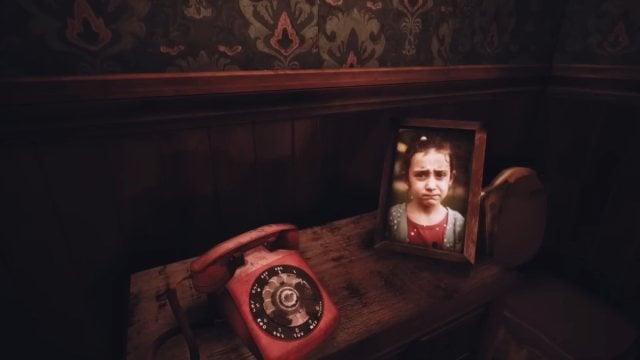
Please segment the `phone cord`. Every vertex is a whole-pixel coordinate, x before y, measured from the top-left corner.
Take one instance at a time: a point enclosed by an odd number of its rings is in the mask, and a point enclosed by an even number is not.
[[[173,328],[165,332],[156,338],[153,342],[147,358],[149,360],[155,360],[156,354],[158,349],[165,341],[181,332],[183,335],[187,344],[191,360],[199,360],[200,356],[199,351],[192,329],[179,301],[177,294],[177,287],[181,282],[190,278],[187,276],[169,285],[167,292],[167,298],[174,316],[178,322],[179,328]]]

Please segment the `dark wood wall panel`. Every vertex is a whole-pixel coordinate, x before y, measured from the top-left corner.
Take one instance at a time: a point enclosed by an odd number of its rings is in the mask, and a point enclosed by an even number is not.
[[[640,219],[640,167],[638,163],[640,148],[637,136],[640,132],[638,118],[640,107],[623,106],[607,109],[607,119],[601,131],[601,141],[595,167],[587,186],[591,189],[602,189],[606,196],[594,191],[594,202],[585,213],[578,216],[585,221],[578,222],[581,230],[587,222],[595,223],[590,236],[598,240],[591,239],[593,246],[590,254],[596,273],[601,274],[603,280],[611,286],[611,297],[615,299],[624,299],[628,291],[637,292],[640,282],[631,275],[636,273],[629,272],[637,258],[637,250],[640,245],[640,233],[637,228],[637,219]],[[636,121],[619,121],[630,115],[635,115]],[[625,131],[620,131],[624,124]]]
[[[253,139],[253,127],[251,123],[213,127],[209,130],[211,151],[213,175],[215,180],[217,205],[216,210],[221,220],[217,235],[217,240],[223,240],[233,235],[237,229],[247,230],[260,225],[264,218],[264,213],[262,199],[255,179],[258,174],[255,167],[256,162],[255,145]]]
[[[81,285],[76,282],[75,270],[69,250],[69,244],[63,235],[61,217],[54,203],[50,185],[43,167],[42,157],[37,146],[31,142],[9,143],[0,148],[0,158],[3,174],[0,178],[2,189],[0,206],[2,210],[1,243],[4,263],[11,280],[7,285],[6,292],[14,296],[14,304],[18,304],[19,308],[6,308],[15,321],[13,326],[25,337],[17,336],[6,344],[27,358],[44,355],[71,357],[89,349],[93,339],[84,337],[80,325],[90,325],[83,320],[87,307],[81,302]],[[87,340],[87,347],[75,345],[82,340]],[[34,346],[32,339],[39,339],[39,346]],[[56,334],[55,339],[50,334]]]
[[[159,237],[163,232],[162,227],[168,219],[160,217],[158,212],[161,207],[162,190],[161,185],[162,168],[161,149],[161,139],[155,134],[151,133],[145,136],[130,136],[113,139],[111,150],[114,167],[114,176],[116,180],[119,219],[122,236],[125,242],[128,254],[127,258],[128,262],[142,266],[152,266],[156,259],[169,258],[167,254],[170,250],[171,244],[161,242]]]
[[[640,94],[637,87],[638,68],[591,69],[591,67],[563,67],[554,79],[544,99],[538,128],[545,151],[540,157],[540,167],[549,196],[549,212],[546,235],[541,261],[572,281],[596,293],[640,325],[640,312],[636,306],[640,301],[640,281],[637,276],[640,262],[640,233],[637,228],[640,205],[640,163],[637,158],[640,153],[638,138],[640,131]],[[605,77],[608,72],[612,74],[609,80]]]
[[[525,96],[521,95],[509,95],[484,104],[499,110],[494,115],[490,110],[482,113],[494,117],[485,120],[487,127],[487,134],[496,139],[487,143],[487,152],[494,155],[493,164],[502,167],[518,165],[525,166],[530,166],[530,156],[527,151],[535,151],[540,148],[540,144],[530,144],[531,128],[537,119],[540,97],[539,93],[533,92]],[[501,169],[490,169],[492,173]]]
[[[327,192],[327,173],[324,155],[324,144],[326,140],[321,137],[320,128],[320,119],[316,118],[303,118],[293,122],[293,180],[294,192],[291,194],[294,202],[293,206],[296,210],[296,214],[290,219],[295,223],[301,223],[300,227],[305,225],[302,222],[312,213],[316,212],[319,207],[320,203]]]
[[[640,177],[640,165],[637,159],[639,152],[637,136],[640,132],[638,121],[640,113],[640,106],[602,104],[604,112],[602,125],[599,130],[597,146],[594,152],[592,170],[586,177],[586,182],[583,186],[575,228],[578,233],[576,243],[584,239],[589,245],[582,277],[592,280],[592,284],[605,299],[624,307],[628,314],[634,315],[636,321],[640,322],[640,313],[637,308],[637,304],[640,300],[640,281],[637,276],[637,272],[630,272],[638,261],[637,250],[640,245],[640,233],[637,229],[637,220],[640,213],[640,194],[638,188]]]
[[[124,255],[122,238],[119,233],[115,184],[112,174],[112,165],[108,156],[107,145],[100,139],[84,139],[69,143],[41,143],[38,147],[42,154],[44,172],[49,184],[49,189],[61,228],[61,241],[55,245],[61,249],[51,254],[55,256],[60,252],[68,253],[67,265],[71,267],[71,276],[60,279],[70,285],[76,294],[74,304],[76,326],[74,330],[76,335],[88,349],[96,349],[99,353],[107,355],[111,353],[111,348],[97,338],[110,338],[114,319],[113,306],[103,306],[106,301],[111,305],[112,297],[117,289],[116,276],[126,269],[122,261]],[[97,327],[92,324],[107,324],[103,327]]]
[[[162,235],[165,243],[176,246],[172,257],[177,256],[185,257],[197,250],[203,251],[209,248],[213,242],[220,219],[218,213],[214,190],[214,182],[210,149],[208,128],[198,128],[185,130],[166,132],[161,133],[160,158],[162,162],[161,179],[161,185],[166,229]]]
[[[393,111],[388,111],[369,113],[359,116],[359,128],[354,137],[362,136],[362,141],[356,149],[352,162],[359,165],[347,167],[346,180],[357,189],[362,185],[361,191],[364,193],[362,199],[368,199],[364,202],[374,210],[377,206],[377,196],[380,190],[380,185],[386,152],[389,139],[390,127],[389,119],[395,118]],[[373,198],[376,202],[370,202]]]
[[[245,203],[245,206],[261,206],[263,212],[261,222],[285,222],[289,221],[295,200],[295,180],[293,176],[294,151],[292,120],[281,120],[270,122],[253,123],[253,137],[255,157],[254,175],[249,181],[250,191],[254,192],[254,202]]]
[[[326,162],[327,166],[330,186],[327,196],[324,200],[324,207],[325,211],[339,217],[346,216],[345,212],[353,208],[354,204],[362,200],[366,196],[368,184],[372,182],[372,178],[365,182],[358,183],[353,173],[366,170],[366,163],[362,162],[361,155],[369,149],[363,149],[369,130],[362,127],[362,117],[372,117],[370,113],[354,113],[356,114],[339,115],[323,124],[324,130],[323,138],[326,139],[328,145]],[[368,155],[373,157],[374,153]]]
[[[545,137],[540,140],[545,145],[541,150],[545,152],[543,157],[546,162],[544,170],[546,176],[546,185],[551,193],[561,192],[563,196],[551,196],[549,200],[550,220],[560,222],[557,224],[549,223],[547,233],[549,246],[554,247],[560,240],[565,241],[571,237],[568,231],[572,231],[578,206],[580,187],[591,159],[590,153],[592,151],[600,120],[593,121],[585,119],[584,114],[589,112],[581,101],[565,99],[547,99],[547,105],[550,109]],[[573,267],[569,263],[567,267]]]

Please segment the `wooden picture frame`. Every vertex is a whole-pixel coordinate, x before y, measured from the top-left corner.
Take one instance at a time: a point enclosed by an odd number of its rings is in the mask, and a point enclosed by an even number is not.
[[[473,264],[475,260],[479,212],[486,139],[486,133],[480,122],[420,118],[409,118],[396,121],[388,145],[380,190],[379,204],[374,243],[376,249],[394,251],[447,260]]]

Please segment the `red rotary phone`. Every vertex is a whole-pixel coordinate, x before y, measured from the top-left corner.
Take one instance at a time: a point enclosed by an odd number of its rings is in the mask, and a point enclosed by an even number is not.
[[[217,245],[192,262],[190,267],[193,286],[199,293],[219,293],[224,312],[231,327],[256,356],[265,359],[299,359],[319,344],[336,328],[338,321],[338,311],[307,264],[297,251],[299,240],[297,228],[290,224],[270,224],[239,235]],[[185,278],[171,285],[168,294],[169,302],[187,342],[192,359],[199,359],[199,353],[191,329],[178,301],[176,287]]]

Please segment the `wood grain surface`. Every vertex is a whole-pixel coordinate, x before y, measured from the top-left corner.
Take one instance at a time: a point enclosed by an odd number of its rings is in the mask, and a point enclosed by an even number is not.
[[[336,331],[320,346],[313,351],[309,358],[376,358],[402,349],[414,339],[419,339],[485,304],[509,286],[515,278],[514,274],[486,261],[471,267],[462,267],[448,263],[436,263],[431,259],[400,254],[375,252],[371,246],[374,225],[376,221],[375,213],[369,213],[300,231],[300,252],[307,261],[335,303],[340,314],[340,323]],[[165,296],[168,283],[188,274],[188,267],[193,258],[136,273],[131,275],[127,359],[144,359],[153,342],[166,335],[167,339],[158,350],[158,359],[189,358],[183,338],[175,331],[176,325]],[[194,327],[202,359],[226,358],[243,359],[253,358],[251,354],[218,316],[205,295],[195,293],[188,280],[179,290],[179,297]]]
[[[527,77],[532,75],[547,76],[552,69],[547,65],[465,65],[463,66],[447,66],[358,69],[285,70],[228,71],[222,72],[129,74],[112,75],[43,77],[33,77],[0,79],[0,103],[29,104],[62,101],[144,98],[162,96],[184,96],[208,94],[232,94],[331,88],[349,86],[384,86],[396,84],[406,84]]]

